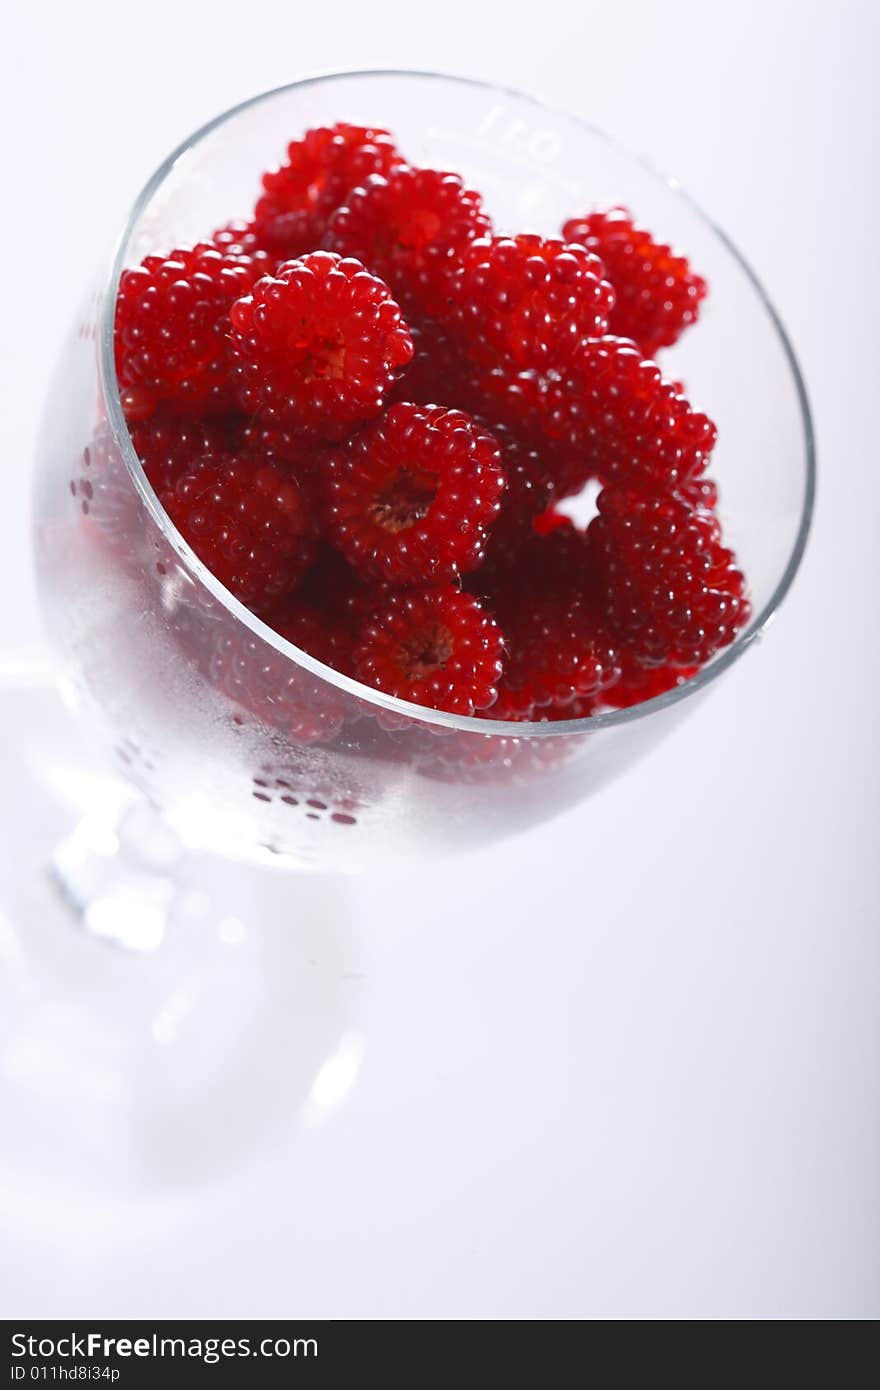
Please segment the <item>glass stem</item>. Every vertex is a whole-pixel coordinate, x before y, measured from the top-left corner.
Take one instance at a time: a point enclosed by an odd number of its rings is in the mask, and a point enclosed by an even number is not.
[[[169,922],[176,893],[176,875],[184,852],[181,843],[147,800],[137,800],[114,816],[90,815],[81,820],[70,835],[57,846],[51,860],[52,878],[88,933],[130,950],[149,952],[161,946]]]

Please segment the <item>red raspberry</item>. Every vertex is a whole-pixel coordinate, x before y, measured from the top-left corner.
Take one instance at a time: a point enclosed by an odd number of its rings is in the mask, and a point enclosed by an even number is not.
[[[501,572],[490,581],[494,592],[500,592],[498,586],[502,584],[515,603],[520,595],[550,595],[558,598],[571,595],[594,596],[598,577],[591,543],[586,532],[576,526],[570,518],[551,508],[537,518],[528,537],[513,557],[509,569]],[[475,577],[474,584],[479,583],[482,572]]]
[[[664,380],[656,365],[644,359],[635,345],[623,339],[608,337],[584,342],[564,374],[553,375],[536,407],[542,430],[560,458],[560,482],[565,481],[567,492],[576,492],[590,476],[599,476],[603,482],[625,486],[646,486],[658,491],[674,492],[690,486],[702,474],[716,439],[716,429],[710,418],[698,412]]]
[[[448,322],[467,344],[469,355],[490,365],[508,364],[513,370],[541,370],[566,364],[582,339],[605,335],[615,295],[603,276],[602,261],[582,247],[534,235],[479,238],[462,248],[456,268],[450,275]]]
[[[290,472],[259,458],[216,455],[202,459],[158,495],[171,520],[211,571],[241,602],[256,610],[265,609],[295,588],[314,556],[313,528],[301,488]]]
[[[709,477],[698,477],[687,480],[678,490],[676,494],[682,500],[699,509],[713,512],[716,508],[718,501],[718,491],[716,483]]]
[[[594,702],[619,676],[617,644],[607,630],[589,537],[561,515],[544,534],[533,533],[503,568],[494,574],[481,571],[474,578],[475,585],[488,583],[487,605],[496,615],[505,633],[508,657],[497,700],[487,717],[514,720],[549,718],[553,711],[569,710],[571,717],[581,717],[586,702]]]
[[[298,594],[272,613],[267,621],[284,638],[319,661],[346,675],[352,675],[353,635],[346,626],[328,613],[326,606],[319,607],[305,601]]]
[[[511,626],[521,603],[533,597],[550,595],[556,598],[588,592],[596,585],[595,567],[586,533],[576,528],[570,518],[561,516],[548,525],[547,519],[557,517],[552,507],[538,515],[517,542],[505,546],[502,532],[501,543],[496,545],[494,533],[487,548],[487,558],[478,570],[464,577],[464,586],[478,597],[497,616],[505,632]]]
[[[429,320],[424,320],[419,324],[409,324],[414,346],[413,360],[394,389],[394,398],[424,405],[449,405],[462,399],[464,393],[461,378],[461,353],[458,347],[438,325]]]
[[[552,419],[552,412],[556,405],[555,394],[561,390],[559,373],[555,373],[551,380],[533,371],[515,373],[506,368],[484,368],[477,364],[472,371],[463,376],[460,394],[461,403],[502,437],[514,439],[525,450],[531,450],[540,458],[542,470],[553,497],[562,498],[579,492],[591,474],[583,448],[566,436],[563,424]]]
[[[546,537],[561,532],[568,534],[575,532],[579,537],[583,538],[585,533],[577,531],[571,518],[562,512],[555,506],[551,506],[534,520],[532,530],[540,537]]]
[[[554,487],[541,451],[521,443],[502,427],[495,426],[492,432],[502,447],[502,464],[506,480],[499,516],[493,524],[486,553],[486,563],[492,564],[501,556],[515,552],[531,534],[534,523],[549,508],[554,496]]]
[[[332,624],[340,626],[353,635],[358,631],[363,622],[389,590],[384,586],[365,583],[338,551],[322,539],[318,544],[317,556],[297,593],[297,598],[326,614]]]
[[[506,368],[487,368],[479,364],[468,364],[468,370],[461,375],[460,397],[463,406],[477,416],[490,422],[492,428],[499,424],[522,442],[535,446],[545,445],[547,438],[543,423],[547,412],[547,386],[543,377],[532,371],[516,373]]]
[[[643,228],[634,223],[627,209],[619,207],[568,220],[562,233],[566,240],[580,243],[600,257],[615,292],[610,331],[614,334],[633,339],[647,357],[653,357],[658,349],[674,344],[685,328],[696,320],[700,303],[707,293],[706,281],[692,272],[686,259],[657,241]]]
[[[654,698],[682,684],[694,674],[698,668],[646,667],[641,665],[624,649],[621,655],[621,677],[611,689],[603,694],[603,703],[615,708],[627,708]]]
[[[252,227],[260,245],[281,259],[293,258],[318,249],[325,234],[329,217],[343,202],[351,190],[373,174],[387,174],[401,159],[387,131],[339,123],[333,126],[311,129],[300,139],[288,144],[286,162],[279,168],[263,175],[263,194],[257,202]]]
[[[260,275],[272,273],[277,263],[277,257],[270,255],[261,248],[259,239],[253,224],[241,221],[233,221],[223,226],[213,233],[211,241],[224,255],[247,256],[253,259],[260,268]]]
[[[476,568],[482,559],[489,527],[498,515],[505,482],[497,440],[462,411],[398,402],[379,420],[326,458],[326,521],[328,537],[362,575],[396,584],[439,582]]]
[[[492,718],[518,720],[540,718],[547,709],[568,710],[578,701],[593,700],[618,679],[617,646],[610,636],[597,604],[575,592],[567,595],[555,594],[522,597],[508,618],[505,629],[508,645],[508,660],[497,701],[490,712]]]
[[[416,704],[469,716],[494,704],[501,672],[502,634],[493,620],[473,597],[450,586],[409,590],[389,595],[364,626],[354,652],[354,672],[364,684]]]
[[[284,471],[291,471],[306,495],[316,517],[319,503],[319,485],[325,446],[316,444],[289,430],[264,424],[248,417],[239,417],[228,431],[231,451],[237,455],[245,455],[276,464]]]
[[[380,411],[397,375],[412,357],[412,341],[398,307],[385,285],[356,261],[320,251],[281,266],[276,277],[261,279],[251,293],[233,305],[231,315],[240,397],[246,412],[260,415],[260,423],[326,439],[339,439]]]
[[[204,242],[189,250],[177,249],[166,257],[148,255],[139,267],[125,270],[121,276],[116,306],[116,369],[123,402],[130,418],[144,418],[161,401],[173,402],[176,409],[201,412],[229,408],[234,401],[228,345],[230,327],[229,312],[235,301],[248,292],[262,271],[259,258],[228,254]]]
[[[455,732],[444,738],[422,739],[413,764],[416,772],[423,777],[457,786],[468,785],[533,789],[536,778],[550,774],[577,750],[573,740],[523,737],[511,730],[511,736]],[[494,714],[490,710],[484,717],[492,719]],[[542,711],[542,719],[550,717]]]
[[[370,177],[363,186],[355,189],[331,219],[325,244],[342,255],[357,257],[389,284],[404,304],[417,307],[422,314],[431,314],[443,305],[447,297],[446,274],[468,241],[491,232],[490,218],[483,212],[480,195],[466,188],[457,174],[400,166],[386,176]]]
[[[228,443],[225,422],[178,416],[160,411],[147,420],[133,423],[130,428],[131,439],[149,481],[157,493],[173,487],[179,477],[204,456],[217,454],[225,450]]]
[[[639,662],[649,665],[689,668],[703,664],[730,641],[750,616],[745,581],[730,550],[721,545],[719,523],[711,513],[694,509],[678,498],[653,496],[632,490],[606,489],[598,496],[598,515],[589,523],[588,536],[602,580],[610,626]]]
[[[346,699],[335,687],[297,665],[256,638],[243,634],[226,635],[212,654],[208,670],[212,680],[234,703],[260,722],[303,744],[325,742],[336,736],[346,719]],[[295,646],[339,670],[345,670],[350,662],[351,638],[328,622],[326,616],[294,600],[272,617],[270,625]]]

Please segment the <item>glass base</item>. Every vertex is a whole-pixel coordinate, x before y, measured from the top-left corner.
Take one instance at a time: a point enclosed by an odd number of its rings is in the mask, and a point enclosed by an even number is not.
[[[3,841],[0,859],[0,1099],[5,1140],[0,1151],[0,1200],[73,1201],[156,1192],[210,1179],[218,1180],[275,1145],[291,1127],[319,1124],[342,1101],[357,1077],[363,1050],[361,980],[352,931],[348,880],[240,866],[207,854],[187,852],[112,773],[96,769],[73,720],[54,691],[45,663],[8,660],[0,666],[0,762],[4,769]]]

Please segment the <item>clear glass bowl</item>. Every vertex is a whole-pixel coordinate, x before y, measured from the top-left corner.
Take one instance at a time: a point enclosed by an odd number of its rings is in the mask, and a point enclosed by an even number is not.
[[[305,80],[255,98],[221,115],[182,144],[151,178],[133,207],[109,273],[90,296],[55,375],[40,453],[36,489],[36,554],[41,591],[51,635],[82,716],[109,741],[121,768],[187,841],[231,854],[283,855],[299,864],[338,868],[480,844],[534,824],[594,792],[663,737],[762,632],[793,580],[805,545],[814,491],[813,437],[804,387],[791,347],[767,297],[738,252],[681,191],[589,124],[525,97],[477,82],[420,72],[353,72]],[[663,360],[667,375],[686,381],[688,394],[720,427],[714,464],[726,534],[749,578],[755,616],[733,645],[688,683],[643,705],[571,723],[514,725],[429,712],[366,689],[295,648],[240,605],[208,572],[163,513],[131,445],[120,405],[113,360],[114,301],[120,270],[150,253],[195,241],[253,206],[259,175],[307,127],[343,120],[388,127],[412,162],[456,170],[482,192],[498,229],[556,234],[565,218],[603,200],[625,202],[643,222],[688,253],[711,286],[702,320]]]

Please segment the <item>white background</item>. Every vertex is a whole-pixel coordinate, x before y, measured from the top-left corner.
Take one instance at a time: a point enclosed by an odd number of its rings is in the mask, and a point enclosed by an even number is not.
[[[67,1116],[72,1171],[64,1199],[35,1196],[9,1175],[0,1186],[0,1314],[102,1316],[874,1317],[880,1312],[878,946],[878,521],[877,381],[876,10],[871,2],[580,3],[569,5],[279,3],[79,3],[16,5],[5,21],[2,351],[4,471],[0,578],[4,645],[30,644],[37,617],[28,589],[27,478],[49,362],[85,281],[147,174],[182,136],[231,102],[312,71],[355,66],[419,66],[462,72],[532,91],[580,113],[675,172],[746,253],[778,305],[804,366],[819,435],[820,489],[814,533],[798,583],[769,635],[671,739],[594,802],[438,877],[436,870],[356,885],[348,910],[358,1024],[336,1066],[360,1073],[341,1105],[311,1127],[284,1088],[277,1057],[252,1055],[253,1085],[272,1077],[279,1119],[269,1138],[238,1119],[235,1092],[211,1104],[202,1137],[221,1150],[239,1129],[241,1141],[219,1175],[166,1186],[150,1173],[123,1198],[80,1181],[81,1120]],[[293,881],[271,889],[293,917],[309,910]],[[169,1120],[156,1088],[140,1103]],[[96,1168],[122,1144],[109,1129]],[[4,1154],[21,1144],[6,1124]],[[8,782],[2,816],[15,815]]]

